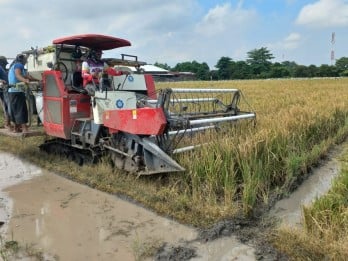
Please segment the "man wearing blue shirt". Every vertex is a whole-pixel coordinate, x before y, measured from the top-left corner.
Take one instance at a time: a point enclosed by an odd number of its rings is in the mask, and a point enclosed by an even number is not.
[[[21,88],[16,84],[21,82],[28,83],[32,80],[36,80],[29,75],[26,71],[24,66],[27,61],[27,57],[23,54],[19,54],[14,61],[11,66],[8,73],[9,87],[8,91],[10,108],[10,113],[12,121],[15,123],[15,127],[14,132],[21,132],[25,133],[28,132],[28,125],[27,127],[28,119],[28,109],[27,109],[25,93],[23,88]]]

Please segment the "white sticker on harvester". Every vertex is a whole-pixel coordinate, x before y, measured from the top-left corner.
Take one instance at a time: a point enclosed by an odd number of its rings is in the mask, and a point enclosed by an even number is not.
[[[72,114],[73,113],[77,113],[77,101],[75,100],[70,100],[70,113]]]
[[[137,119],[137,111],[136,110],[132,110],[132,117],[133,119]]]

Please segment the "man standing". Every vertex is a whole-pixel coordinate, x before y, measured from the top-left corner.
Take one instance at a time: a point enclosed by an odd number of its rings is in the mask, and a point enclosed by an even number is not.
[[[7,59],[5,56],[0,56],[0,105],[2,108],[4,115],[4,127],[10,130],[11,128],[11,124],[8,107],[8,98],[7,91],[8,77],[6,69],[6,65],[8,64]]]
[[[32,80],[36,80],[29,75],[26,71],[24,66],[28,60],[24,54],[19,54],[14,61],[11,66],[8,73],[9,85],[10,88],[8,90],[10,109],[11,120],[15,123],[15,127],[14,132],[24,132],[22,133],[28,132],[28,125],[27,127],[28,119],[28,109],[26,103],[26,99],[24,89],[15,84],[22,82],[28,84]]]

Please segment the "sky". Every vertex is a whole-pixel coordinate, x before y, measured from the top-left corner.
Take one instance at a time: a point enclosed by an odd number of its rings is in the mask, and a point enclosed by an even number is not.
[[[247,60],[247,52],[265,47],[274,55],[273,62],[293,61],[301,65],[311,65],[334,64],[334,59],[348,56],[348,0],[236,0],[232,1],[220,0],[111,0],[107,1],[41,0],[30,1],[16,0],[0,0],[0,15],[2,22],[1,28],[0,55],[15,57],[17,53],[37,47],[41,48],[51,45],[53,40],[61,37],[87,33],[110,35],[129,40],[133,46],[118,48],[104,53],[104,57],[121,58],[121,54],[137,55],[139,60],[151,64],[158,62],[173,67],[178,63],[195,61],[201,63],[206,62],[212,70],[221,57],[228,57],[235,61]],[[334,50],[334,57],[330,56]]]

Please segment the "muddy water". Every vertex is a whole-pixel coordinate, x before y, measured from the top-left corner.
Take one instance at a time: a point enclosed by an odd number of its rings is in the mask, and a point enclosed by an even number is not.
[[[226,237],[204,243],[197,240],[198,231],[190,227],[184,226],[173,221],[159,216],[141,207],[116,197],[68,180],[57,175],[44,171],[37,167],[8,154],[0,152],[0,220],[6,223],[0,227],[0,235],[8,240],[15,240],[22,244],[34,244],[34,248],[44,252],[47,260],[134,260],[146,245],[158,245],[165,242],[173,246],[184,246],[196,250],[196,256],[189,260],[205,260],[209,261],[228,260],[255,260],[255,250],[250,246],[241,243],[234,236]],[[285,225],[296,226],[301,225],[301,206],[310,204],[314,199],[327,192],[333,179],[339,172],[339,156],[348,146],[336,150],[330,154],[330,159],[314,171],[312,175],[293,193],[288,197],[278,202],[270,212],[268,216],[279,218]]]
[[[49,173],[10,155],[5,153],[0,153],[0,221],[5,221],[5,225],[0,228],[0,233],[8,240],[15,240],[22,244],[34,244],[34,248],[43,251],[46,255],[46,260],[135,260],[137,256],[145,245],[154,245],[165,242],[172,245],[182,245],[195,249],[197,254],[193,260],[255,260],[254,249],[241,243],[233,237],[226,237],[206,243],[201,243],[195,239],[198,233],[195,229],[177,223],[171,220],[159,216],[141,207],[116,197],[68,180],[55,174]]]
[[[275,217],[280,220],[281,225],[296,227],[301,227],[302,221],[302,207],[310,205],[315,199],[327,193],[331,186],[333,179],[340,173],[340,168],[339,157],[348,149],[348,145],[338,148],[331,152],[327,161],[323,163],[320,167],[316,168],[310,176],[288,197],[277,202],[269,214],[271,217]]]
[[[0,220],[6,223],[0,228],[0,232],[6,230],[12,209],[13,201],[7,197],[7,193],[3,192],[4,188],[14,185],[42,174],[41,169],[33,165],[17,159],[17,158],[9,154],[4,154],[0,152]]]

